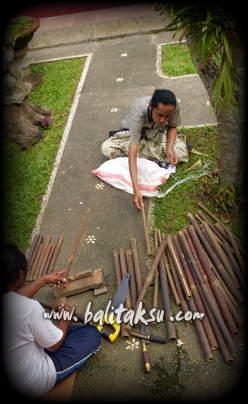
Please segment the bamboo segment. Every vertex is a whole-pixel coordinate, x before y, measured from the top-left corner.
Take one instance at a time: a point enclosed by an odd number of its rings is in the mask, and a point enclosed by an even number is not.
[[[40,237],[37,233],[34,237],[31,247],[27,256],[27,261],[28,259],[29,266],[31,266],[33,262],[33,256],[36,249],[36,247]]]
[[[203,222],[202,224],[205,230],[208,234],[220,258],[222,263],[227,271],[230,277],[237,288],[241,287],[236,276],[224,252],[221,248],[216,239],[214,234],[206,222]]]
[[[167,237],[168,241],[168,248],[170,252],[176,268],[178,273],[179,278],[187,300],[191,298],[192,294],[187,281],[185,277],[181,263],[176,250],[174,244],[173,240],[171,236],[169,236]]]
[[[43,275],[47,274],[48,272],[49,267],[54,253],[56,245],[54,244],[50,244],[50,249],[47,259],[43,272]]]
[[[135,277],[133,261],[132,253],[131,249],[127,249],[125,253],[126,253],[127,271],[130,275],[130,279],[129,281],[130,287],[131,303],[131,307],[134,309],[137,299],[137,291]]]
[[[89,215],[90,211],[91,210],[87,209],[86,214],[84,218],[78,234],[75,242],[65,270],[64,277],[67,278],[69,274],[70,269],[79,243],[84,229],[86,223]],[[64,289],[65,284],[63,283],[61,283],[60,287],[58,290],[58,292],[53,304],[53,309],[56,310],[58,310],[57,309],[62,292]]]
[[[165,252],[163,252],[164,263],[165,265],[167,276],[171,289],[172,292],[175,300],[176,305],[180,305],[181,303],[175,286],[172,275],[171,274],[167,258]],[[158,237],[159,243],[160,245],[162,241],[162,237],[159,228],[158,231]]]
[[[119,249],[120,263],[121,270],[122,280],[127,273],[128,273],[127,268],[126,258],[125,254],[125,250],[122,248]],[[126,306],[129,310],[130,309],[132,308],[132,304],[130,290],[130,286],[128,285],[126,296]]]
[[[237,244],[233,235],[229,228],[226,228],[226,231],[229,239],[235,252],[237,258],[241,268],[242,268],[243,272],[244,276],[246,272],[246,266],[244,261],[237,246]]]
[[[42,275],[46,262],[47,259],[49,254],[50,246],[50,242],[51,238],[49,235],[46,239],[46,240],[43,247],[42,255],[39,262],[39,266],[37,271],[36,278],[38,278]]]
[[[137,290],[137,292],[138,296],[141,292],[142,288],[142,281],[140,264],[138,254],[136,240],[137,239],[131,238],[131,247],[133,256],[134,266],[135,275]]]
[[[211,295],[208,290],[200,273],[196,266],[192,255],[187,245],[185,237],[182,231],[180,231],[179,234],[180,239],[185,247],[186,255],[187,258],[192,271],[194,272],[201,286],[205,296],[208,304],[212,312],[226,342],[226,343],[230,350],[232,355],[236,355],[238,351],[233,341],[228,328],[225,323],[226,320],[229,324],[229,327],[236,332],[235,327],[235,323],[231,321],[232,319],[228,315],[231,311],[224,310],[224,304],[222,304],[222,309],[221,311],[225,320],[224,322],[220,314],[218,309]],[[214,290],[215,295],[218,299],[218,303],[225,301],[222,293],[217,286]],[[226,302],[225,304],[225,309],[227,308]],[[195,245],[196,251],[198,246]],[[210,282],[211,286],[212,284],[211,280]]]
[[[212,362],[214,358],[205,332],[203,325],[200,319],[195,319],[194,322],[199,338],[205,357],[207,362]],[[197,311],[197,309],[194,301],[194,297],[193,297],[188,301],[189,307],[190,309],[193,313]]]
[[[142,215],[143,224],[144,228],[144,231],[146,243],[147,253],[150,257],[151,253],[151,251],[149,237],[148,231],[146,218],[144,206],[143,205],[141,209]]]
[[[243,303],[244,301],[243,297],[232,281],[232,280],[221,263],[218,257],[214,252],[207,241],[207,240],[197,223],[193,217],[193,215],[189,213],[187,216],[192,224],[198,236],[205,248],[209,256],[213,262],[216,268],[221,275],[226,284],[238,302],[239,303]]]
[[[51,273],[54,269],[55,264],[61,245],[63,240],[62,237],[59,237],[58,241],[57,241],[53,255],[49,266],[47,270],[47,273]],[[69,273],[68,274],[69,276]]]
[[[175,267],[173,259],[171,255],[170,250],[168,250],[168,256],[175,284],[180,301],[180,304],[183,311],[185,313],[190,310],[189,309],[188,302],[185,298],[185,296],[179,279],[177,271]],[[190,325],[194,322],[191,320],[193,319],[185,321],[186,325]]]
[[[167,239],[165,238],[160,245],[156,254],[154,260],[152,264],[149,272],[143,286],[141,291],[138,297],[137,302],[135,308],[135,314],[140,303],[141,302],[142,302],[146,294],[148,288],[151,282],[156,270],[160,259],[167,244]]]
[[[115,250],[113,254],[114,262],[114,266],[116,278],[116,284],[117,288],[118,288],[121,282],[122,277],[121,274],[120,262],[119,258],[119,254],[117,250]]]
[[[35,278],[36,271],[40,257],[42,253],[43,248],[43,244],[39,244],[37,253],[33,264],[32,269],[29,276],[28,280],[31,280]]]
[[[183,249],[178,240],[177,236],[173,236],[174,242],[182,264],[191,290],[193,295],[195,304],[198,312],[206,314],[206,311],[197,287],[196,285],[196,281],[194,277],[191,273],[189,265],[183,252]],[[218,349],[218,343],[216,339],[209,319],[207,315],[202,318],[202,324],[204,328],[209,344],[212,350]]]
[[[157,309],[158,307],[158,291],[159,275],[158,266],[155,272],[154,279],[154,284],[153,301],[153,308]],[[155,251],[157,251],[158,245],[158,229],[156,228],[154,229],[155,243]],[[156,325],[156,321],[155,319],[152,323],[153,327],[154,326]]]
[[[43,236],[39,235],[38,235],[36,240],[35,241],[34,249],[33,250],[28,263],[29,267],[29,272],[27,278],[28,281],[33,279],[32,278],[34,273],[34,264],[37,257],[38,252],[40,248],[40,246],[43,240]]]
[[[176,340],[176,335],[174,323],[169,319],[174,316],[172,316],[172,314],[170,302],[170,298],[169,291],[168,283],[165,266],[163,256],[162,256],[159,262],[159,271],[160,281],[162,293],[163,306],[165,311],[165,319],[167,331],[168,339],[169,340],[171,341]]]

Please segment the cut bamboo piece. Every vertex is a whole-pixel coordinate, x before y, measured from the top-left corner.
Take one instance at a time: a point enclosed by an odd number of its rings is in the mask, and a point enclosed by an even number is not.
[[[168,248],[170,252],[173,259],[176,270],[177,270],[180,281],[185,294],[185,297],[187,300],[191,298],[192,297],[192,293],[190,289],[186,278],[184,272],[179,258],[176,250],[174,244],[172,236],[169,236],[167,237],[168,241]]]
[[[29,268],[29,272],[27,276],[27,280],[29,281],[32,280],[34,272],[34,266],[36,266],[36,260],[38,260],[37,255],[40,254],[42,241],[43,241],[43,236],[39,235],[38,235],[36,240],[34,248],[30,257],[30,259],[28,263]]]
[[[63,240],[62,237],[59,237],[58,241],[57,241],[55,249],[49,266],[47,270],[47,273],[51,273],[54,269],[57,257]],[[69,276],[69,273],[68,274]]]
[[[170,286],[172,292],[175,300],[175,304],[178,305],[180,305],[181,304],[180,299],[177,292],[172,275],[171,274],[168,262],[167,257],[164,250],[163,254],[164,262],[166,270],[167,276]],[[157,232],[158,234],[159,245],[160,245],[162,241],[162,237],[159,228]]]
[[[127,249],[125,252],[126,255],[127,271],[130,275],[129,282],[130,287],[131,303],[132,308],[134,309],[137,299],[137,292],[135,276],[134,269],[133,258],[131,249]]]
[[[147,254],[150,256],[151,254],[151,250],[149,237],[147,223],[146,219],[145,210],[144,206],[143,205],[141,209],[142,215],[143,224],[144,228],[144,231],[146,243]]]
[[[137,247],[136,239],[132,238],[131,239],[131,246],[133,257],[134,267],[136,283],[137,290],[137,294],[138,296],[141,292],[142,288],[142,280],[141,271]]]
[[[75,242],[70,256],[68,261],[67,266],[64,273],[64,277],[66,278],[68,277],[72,262],[76,253],[77,248],[81,238],[83,230],[87,221],[90,211],[91,210],[87,209],[86,214],[84,218],[78,234]],[[61,283],[59,290],[54,302],[53,307],[54,310],[58,310],[57,309],[59,302],[60,296],[62,295],[65,285],[64,283]]]
[[[44,267],[43,271],[43,275],[47,274],[48,272],[49,267],[53,256],[56,245],[54,244],[50,244],[50,250],[48,255],[47,260]]]
[[[183,247],[180,243],[177,236],[172,236],[183,267],[191,290],[194,298],[194,302],[199,313],[203,313],[205,314],[202,320],[202,324],[204,328],[211,350],[215,350],[219,348],[219,346],[213,331],[210,321],[203,303],[199,292],[197,286],[196,280],[193,274],[192,274],[185,255],[183,251]]]

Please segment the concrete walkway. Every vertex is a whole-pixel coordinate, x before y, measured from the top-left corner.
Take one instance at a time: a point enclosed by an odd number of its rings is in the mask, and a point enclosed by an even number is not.
[[[183,126],[216,124],[216,119],[208,100],[206,91],[197,75],[186,76],[174,79],[163,76],[160,69],[161,45],[172,41],[172,33],[157,32],[166,23],[146,6],[126,7],[110,10],[85,13],[92,20],[87,20],[85,15],[66,16],[41,19],[41,26],[30,43],[30,49],[26,56],[30,63],[66,58],[86,57],[85,65],[61,144],[51,179],[34,232],[45,236],[49,234],[54,243],[61,235],[63,242],[55,269],[65,269],[87,208],[90,212],[71,270],[72,276],[86,269],[102,269],[108,292],[95,298],[91,290],[68,298],[69,303],[76,306],[76,312],[83,313],[88,302],[92,303],[92,312],[103,309],[116,292],[116,282],[113,261],[113,251],[122,248],[129,250],[131,237],[136,239],[142,274],[144,282],[151,263],[147,256],[141,212],[133,208],[132,196],[101,182],[91,171],[99,167],[106,159],[101,153],[100,146],[108,136],[108,132],[119,128],[121,121],[128,111],[130,103],[137,97],[152,94],[155,88],[170,88],[180,100]],[[175,341],[164,344],[150,343],[149,348],[152,364],[152,372],[144,374],[140,345],[131,345],[132,337],[127,341],[119,338],[113,343],[102,338],[102,349],[76,373],[72,401],[126,402],[132,400],[152,401],[156,400],[197,402],[222,398],[233,391],[242,374],[244,356],[240,353],[232,364],[226,364],[219,350],[214,352],[214,360],[209,364],[205,359],[194,325],[186,327],[184,321],[176,324],[177,336],[185,344],[179,349]],[[53,301],[52,289],[44,287],[37,297]],[[160,323],[150,331],[157,335],[167,335],[165,323]],[[146,306],[152,308],[152,285],[147,295]],[[151,200],[145,199],[145,208],[147,216],[151,215]],[[235,338],[238,347],[243,341],[243,330]],[[175,313],[179,310],[171,298],[172,309]],[[162,309],[161,295],[159,304]]]

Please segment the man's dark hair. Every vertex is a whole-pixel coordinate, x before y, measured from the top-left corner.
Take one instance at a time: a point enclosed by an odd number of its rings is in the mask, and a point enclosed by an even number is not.
[[[13,283],[19,272],[22,268],[27,274],[27,270],[28,264],[27,259],[25,255],[15,244],[11,243],[7,243],[3,245],[2,258],[2,278],[3,276],[2,285],[2,293],[8,293],[8,287],[9,283]]]
[[[152,108],[157,108],[159,103],[161,103],[165,105],[174,105],[172,106],[176,107],[177,102],[175,94],[171,91],[166,89],[156,89],[153,94],[151,101],[151,104]]]

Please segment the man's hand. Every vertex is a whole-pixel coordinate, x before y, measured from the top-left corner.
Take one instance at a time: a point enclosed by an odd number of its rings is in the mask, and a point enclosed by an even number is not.
[[[55,271],[45,275],[46,277],[46,283],[49,284],[54,285],[55,283],[58,287],[59,288],[61,283],[64,283],[65,285],[66,286],[68,282],[66,278],[64,276],[65,270],[61,270],[59,271]]]
[[[137,209],[141,209],[144,206],[143,199],[141,192],[139,190],[135,192],[134,193],[133,200],[133,204],[135,205]]]
[[[177,165],[178,161],[178,157],[177,156],[173,150],[174,149],[167,149],[166,152],[166,154],[169,160],[170,164],[174,166]]]

